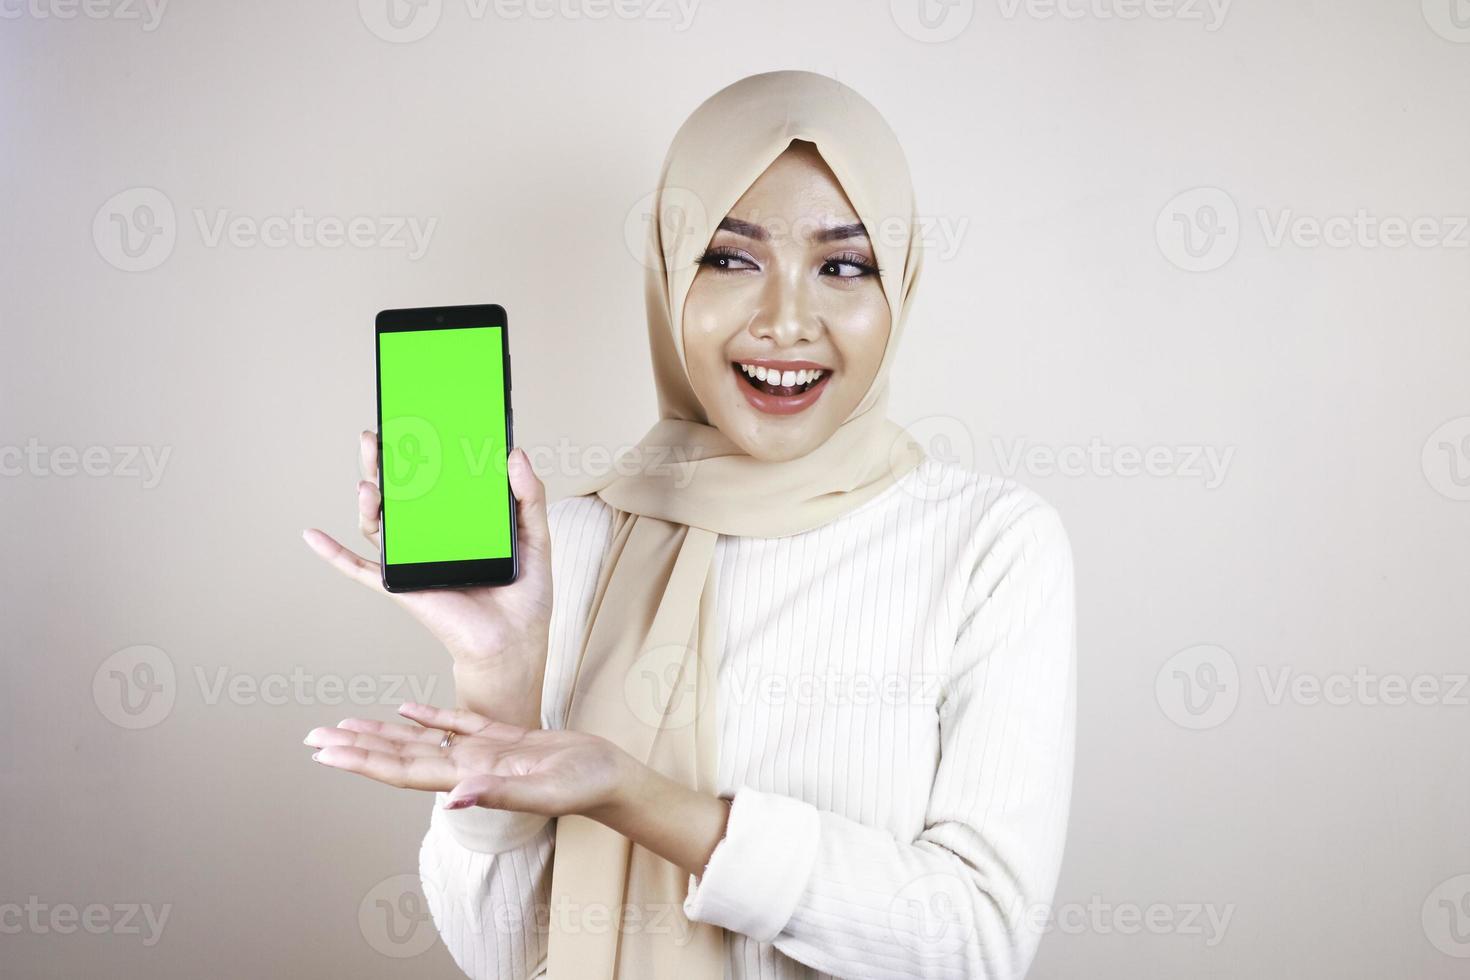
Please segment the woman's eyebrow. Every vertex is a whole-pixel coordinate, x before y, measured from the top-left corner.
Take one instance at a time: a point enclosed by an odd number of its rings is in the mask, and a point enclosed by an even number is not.
[[[863,222],[857,222],[818,230],[814,236],[816,241],[823,242],[868,236]]]
[[[762,226],[727,216],[719,224],[718,229],[729,231],[757,241],[766,241],[769,237],[768,233]]]
[[[813,237],[816,242],[826,242],[867,236],[866,227],[860,222],[845,224],[817,230]],[[766,241],[770,238],[767,230],[759,225],[727,216],[720,223],[718,228],[758,241]]]

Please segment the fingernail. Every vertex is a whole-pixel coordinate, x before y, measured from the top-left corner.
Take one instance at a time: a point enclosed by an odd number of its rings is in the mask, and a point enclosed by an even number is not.
[[[445,809],[460,809],[472,806],[475,802],[475,798],[471,797],[464,797],[451,799],[445,805]]]
[[[318,751],[311,756],[312,760],[319,762],[321,761],[320,757],[322,752]]]

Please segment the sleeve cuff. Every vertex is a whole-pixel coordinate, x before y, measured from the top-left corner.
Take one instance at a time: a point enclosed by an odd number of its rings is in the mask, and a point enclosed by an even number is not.
[[[741,786],[733,798],[726,833],[712,853],[701,879],[689,876],[689,891],[684,903],[685,915],[692,921],[712,924],[763,942],[771,942],[791,919],[814,868],[820,832],[819,811],[809,803]]]
[[[446,833],[464,849],[482,853],[496,854],[519,848],[539,834],[549,821],[548,817],[514,811],[474,807],[458,810],[445,810],[443,804],[448,800],[448,794],[440,792],[435,794],[435,802],[430,825]]]

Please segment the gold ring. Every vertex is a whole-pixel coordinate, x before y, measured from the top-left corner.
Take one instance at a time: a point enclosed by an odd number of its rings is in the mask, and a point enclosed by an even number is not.
[[[448,748],[452,743],[456,734],[453,730],[446,730],[439,746],[442,749]]]

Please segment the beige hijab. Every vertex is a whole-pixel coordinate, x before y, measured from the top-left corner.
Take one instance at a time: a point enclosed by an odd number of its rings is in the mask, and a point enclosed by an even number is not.
[[[835,79],[804,71],[776,71],[746,77],[712,95],[684,122],[668,152],[655,194],[646,249],[647,318],[660,418],[616,472],[581,492],[594,492],[615,510],[613,538],[596,589],[570,702],[567,727],[604,736],[670,778],[703,792],[715,794],[715,641],[710,576],[717,535],[783,537],[821,526],[869,500],[919,463],[922,450],[885,413],[888,370],[904,326],[921,265],[913,191],[904,155],[892,131],[871,104]],[[875,380],[855,410],[821,446],[793,461],[771,462],[749,456],[709,422],[689,382],[682,337],[682,311],[701,254],[725,214],[795,138],[813,142],[841,185],[872,240],[892,318],[890,335]],[[687,872],[587,817],[565,816],[558,820],[553,868],[548,961],[549,980],[721,980],[725,964],[724,929],[687,920],[682,904],[690,883]]]

